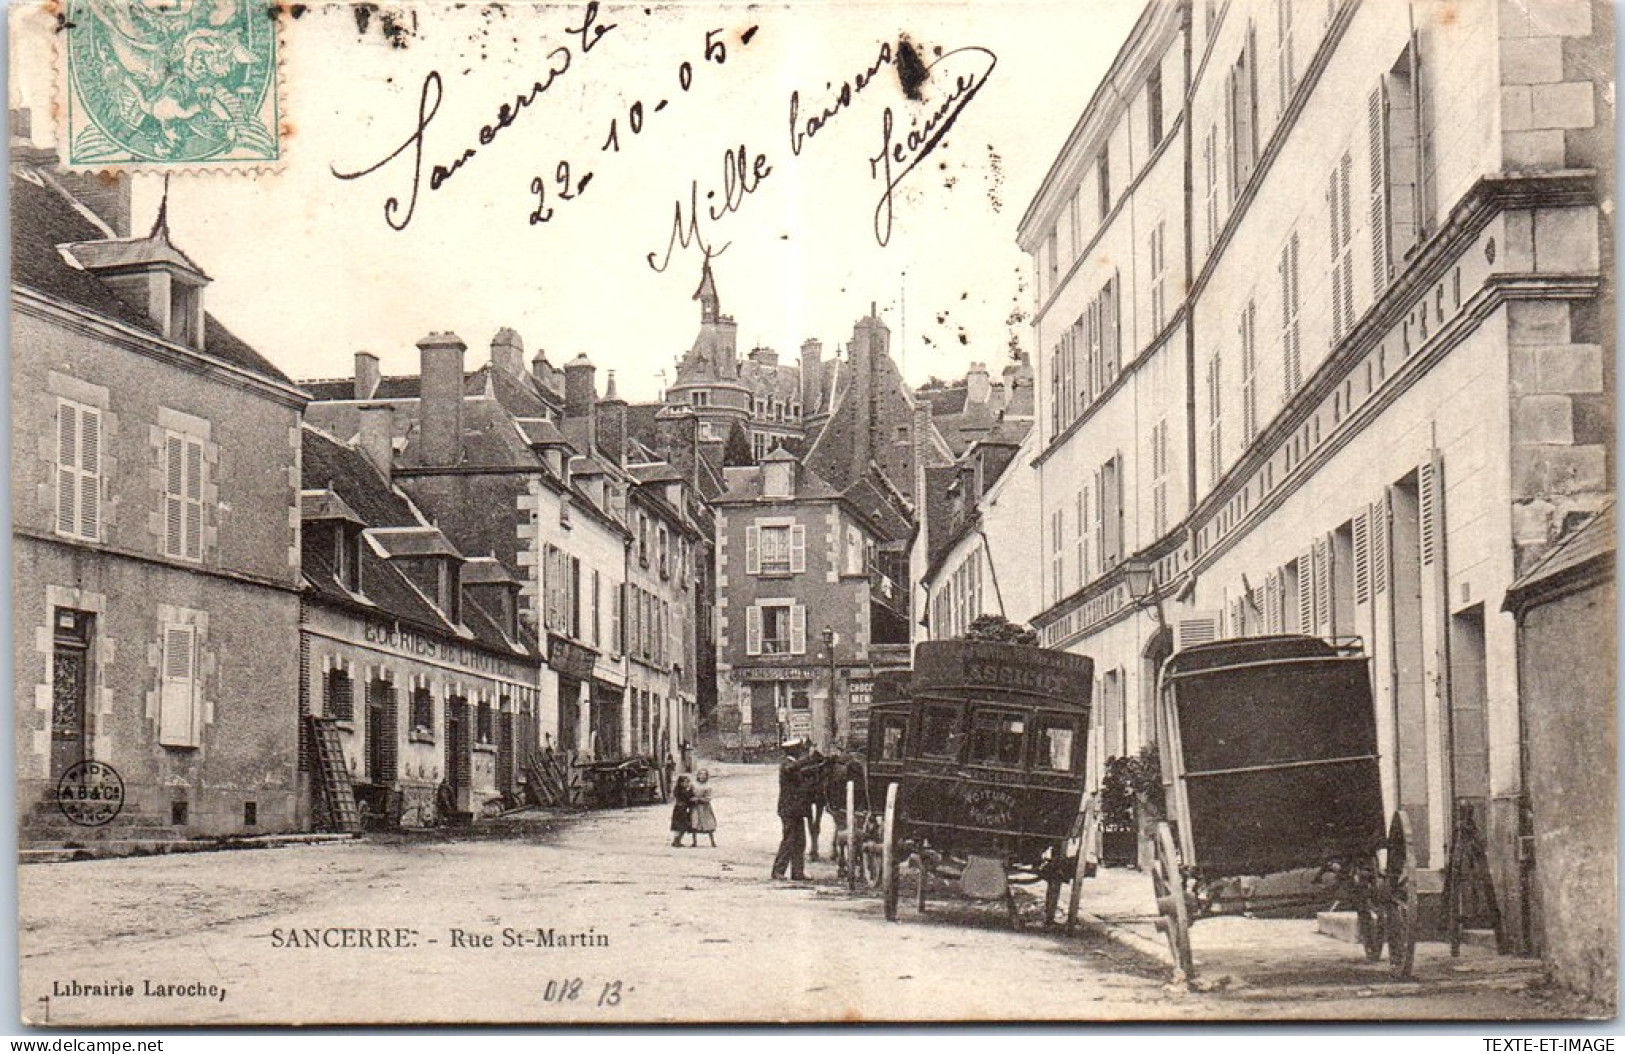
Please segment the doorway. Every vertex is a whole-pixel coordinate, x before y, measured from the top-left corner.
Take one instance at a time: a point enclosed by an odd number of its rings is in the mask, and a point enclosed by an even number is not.
[[[59,777],[68,769],[87,758],[88,727],[87,714],[89,672],[89,654],[93,617],[90,613],[56,608],[52,667],[52,701],[51,772],[53,778]]]

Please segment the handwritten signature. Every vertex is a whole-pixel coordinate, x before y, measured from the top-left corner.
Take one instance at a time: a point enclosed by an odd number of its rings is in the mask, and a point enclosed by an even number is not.
[[[880,151],[869,160],[871,178],[880,178],[885,185],[874,213],[874,232],[878,244],[883,247],[889,243],[893,224],[895,189],[918,165],[938,147],[959,116],[975,97],[996,66],[997,58],[988,48],[969,46],[944,53],[926,67],[928,72],[946,64],[966,67],[953,75],[953,88],[921,120],[918,114],[911,117],[908,132],[899,140],[894,140],[895,120],[893,108],[888,104],[882,115],[882,143]]]
[[[444,87],[439,70],[431,70],[424,79],[419,100],[417,125],[400,145],[376,163],[351,171],[342,171],[335,165],[330,165],[330,172],[340,180],[356,180],[376,173],[410,151],[413,163],[411,189],[403,207],[398,195],[386,198],[383,210],[386,223],[397,231],[405,230],[416,213],[424,171],[425,142],[430,125],[438,112],[444,96]],[[480,128],[475,137],[479,146],[467,146],[449,163],[431,165],[429,172],[429,190],[438,190],[478,154],[480,149],[491,145],[502,131],[514,125],[524,111],[535,104],[571,68],[574,52],[567,46],[558,46],[549,52],[545,74],[535,80],[529,90],[500,105],[492,121]],[[605,35],[616,28],[619,23],[599,23],[599,0],[589,0],[578,25],[567,27],[566,32],[579,37],[578,48],[581,55],[587,55]]]

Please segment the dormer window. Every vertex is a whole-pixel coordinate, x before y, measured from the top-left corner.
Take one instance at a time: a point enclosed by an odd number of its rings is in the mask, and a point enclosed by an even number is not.
[[[172,276],[170,283],[170,299],[167,337],[176,343],[199,349],[203,348],[202,286],[189,283],[177,276]]]
[[[361,532],[357,526],[343,522],[335,522],[333,533],[333,565],[338,582],[353,593],[361,593],[360,569],[361,559]]]
[[[447,559],[437,560],[438,566],[438,594],[436,605],[451,624],[456,625],[461,622],[461,602],[460,570],[454,561]]]

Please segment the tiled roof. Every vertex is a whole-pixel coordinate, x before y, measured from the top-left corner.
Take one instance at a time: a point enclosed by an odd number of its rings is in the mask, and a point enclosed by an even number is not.
[[[58,247],[73,244],[83,258],[87,244],[106,240],[102,230],[80,213],[58,192],[15,174],[11,180],[12,278],[13,283],[103,317],[137,327],[156,336],[162,336],[155,321],[143,311],[127,304],[91,273],[71,265]],[[289,383],[287,376],[210,315],[205,314],[204,353],[275,381]]]
[[[1611,500],[1605,507],[1555,545],[1509,587],[1507,597],[1508,606],[1517,607],[1526,599],[1542,594],[1547,587],[1593,563],[1612,558],[1617,546],[1616,504]]]
[[[329,489],[309,489],[301,491],[301,519],[307,521],[341,520],[359,524],[363,522],[357,513],[333,491]]]
[[[422,522],[406,498],[390,486],[363,455],[329,435],[307,425],[303,430],[302,449],[302,469],[304,485],[307,489],[329,488],[342,497],[367,525],[374,527],[399,526],[421,526]]]
[[[367,536],[390,558],[444,556],[462,560],[462,554],[445,536],[438,528],[427,526],[412,527],[376,527],[368,529]]]

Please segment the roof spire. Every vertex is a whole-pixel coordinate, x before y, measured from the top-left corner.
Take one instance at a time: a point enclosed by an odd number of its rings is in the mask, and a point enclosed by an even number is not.
[[[701,301],[702,323],[718,321],[720,310],[719,299],[710,265],[711,254],[707,252],[704,258],[700,283],[692,299]]]
[[[168,172],[164,176],[164,185],[162,197],[150,238],[168,240],[169,236],[167,209],[170,185]]]

